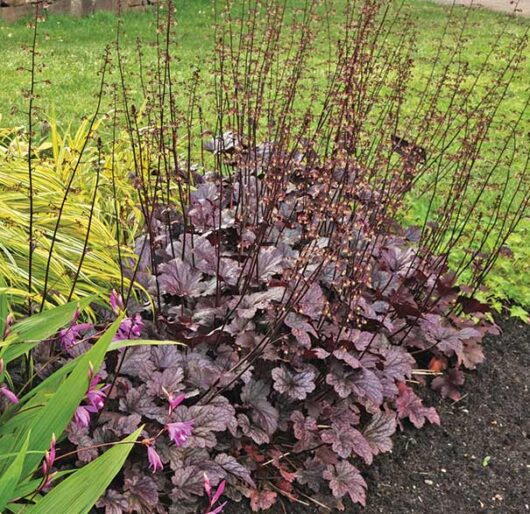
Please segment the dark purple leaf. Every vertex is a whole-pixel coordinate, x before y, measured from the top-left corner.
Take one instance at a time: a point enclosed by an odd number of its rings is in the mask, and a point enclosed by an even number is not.
[[[297,442],[294,448],[295,452],[303,451],[317,445],[319,441],[317,423],[315,419],[311,417],[306,417],[299,411],[295,411],[291,414],[290,418],[293,423],[293,429]]]
[[[439,392],[444,397],[448,397],[454,401],[457,401],[461,397],[459,389],[464,382],[464,374],[457,368],[452,368],[448,370],[441,376],[434,378],[431,384],[432,389]]]
[[[275,502],[277,497],[277,493],[273,491],[267,490],[263,490],[251,489],[250,494],[250,502],[252,511],[266,510],[270,508]]]
[[[217,444],[217,440],[215,436],[215,432],[222,432],[235,422],[235,410],[226,398],[222,396],[218,396],[205,405],[196,405],[191,407],[179,406],[172,416],[172,421],[193,421],[193,426],[192,435],[189,437],[184,446],[188,448],[212,448]]]
[[[141,386],[127,392],[125,397],[120,399],[119,404],[120,410],[126,413],[138,415],[164,422],[167,412],[167,407],[163,408],[154,403],[152,397],[149,396],[146,390],[146,386]]]
[[[390,346],[384,353],[385,361],[384,374],[398,381],[403,381],[407,378],[411,378],[412,368],[415,363],[415,359],[410,354],[400,347]]]
[[[317,283],[313,283],[298,302],[298,312],[313,319],[317,319],[321,315],[326,303],[326,300],[321,288]]]
[[[315,374],[313,370],[308,370],[297,373],[292,373],[284,367],[279,367],[274,369],[270,372],[273,379],[273,386],[275,390],[295,400],[304,400],[316,387],[314,382]]]
[[[311,346],[311,340],[310,335],[318,337],[317,333],[310,323],[304,317],[294,313],[289,313],[285,318],[284,322],[291,330],[292,335],[293,335],[301,346],[309,349]]]
[[[353,503],[359,503],[365,507],[366,501],[366,490],[367,486],[365,481],[356,467],[344,460],[334,465],[329,465],[323,474],[324,478],[329,481],[329,485],[332,492],[335,497],[340,498],[348,494]]]
[[[478,342],[472,341],[464,341],[461,351],[456,351],[457,355],[459,364],[463,364],[466,368],[471,369],[476,369],[476,365],[482,363],[485,358],[482,348]]]
[[[180,359],[179,356],[179,351],[177,346],[163,345],[160,345],[151,347],[151,358],[153,363],[156,368],[163,370],[168,368],[177,367]]]
[[[225,470],[227,474],[227,481],[232,484],[235,483],[234,478],[241,480],[249,485],[254,488],[256,487],[254,482],[251,477],[250,470],[242,465],[233,457],[224,453],[219,453],[215,458],[215,462]]]
[[[333,424],[331,429],[322,431],[321,436],[322,440],[328,444],[331,444],[334,452],[338,454],[341,458],[346,459],[350,457],[353,452],[359,455],[368,464],[372,464],[373,456],[370,446],[364,437],[360,432],[349,425],[345,424]]]
[[[300,484],[308,486],[313,492],[319,492],[323,481],[323,473],[327,467],[317,458],[309,458],[304,463],[304,467],[296,472],[296,479]]]
[[[140,472],[138,469],[130,469],[125,471],[124,488],[124,496],[126,497],[129,507],[129,511],[141,514],[151,514],[158,503],[159,497],[155,481],[149,476]]]
[[[112,489],[108,489],[104,497],[100,498],[96,504],[96,507],[100,508],[105,509],[105,514],[120,514],[124,513],[128,511],[129,505],[126,497],[122,494]]]
[[[363,434],[369,445],[374,455],[392,450],[392,443],[391,436],[396,432],[396,424],[395,415],[381,412],[374,415],[370,423],[363,429]]]
[[[334,351],[333,354],[336,358],[343,361],[348,364],[351,368],[356,369],[360,368],[362,365],[360,361],[349,352],[345,349],[341,348]]]
[[[148,394],[152,397],[167,398],[167,393],[175,393],[179,391],[183,388],[182,380],[184,375],[183,370],[179,367],[171,367],[173,368],[168,368],[161,372],[156,371],[151,374],[150,379],[146,381],[147,390]]]
[[[255,425],[264,431],[267,435],[271,436],[276,431],[278,424],[279,414],[277,410],[271,405],[267,399],[271,387],[261,380],[256,381],[252,380],[242,388],[241,396],[241,400],[252,408],[250,412],[250,418]]]
[[[129,348],[123,360],[120,372],[131,377],[140,377],[146,380],[155,371],[155,367],[151,359],[151,349],[147,346],[139,346],[141,347]]]
[[[420,398],[415,394],[411,388],[403,383],[399,385],[399,395],[396,401],[396,406],[399,418],[402,419],[408,417],[409,419],[416,428],[421,428],[427,419],[430,423],[440,424],[440,419],[436,411],[432,406],[428,408],[423,405]]]
[[[162,293],[180,297],[191,296],[199,296],[205,291],[206,285],[202,280],[203,276],[202,272],[195,270],[187,263],[177,257],[166,263],[161,264],[158,268],[160,273],[158,277],[158,283]]]
[[[260,445],[265,444],[270,442],[270,438],[268,433],[258,426],[254,425],[250,420],[245,414],[238,414],[237,417],[238,424],[240,427],[244,435],[252,439],[256,444]]]
[[[192,465],[176,469],[171,480],[174,486],[171,493],[171,497],[173,501],[178,503],[179,500],[188,500],[195,496],[202,496],[204,493],[203,489],[204,479],[204,473],[198,466]]]

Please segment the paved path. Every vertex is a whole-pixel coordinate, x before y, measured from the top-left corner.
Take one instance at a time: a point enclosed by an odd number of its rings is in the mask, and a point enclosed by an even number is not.
[[[473,0],[473,5],[479,5],[485,8],[508,13],[514,13],[514,9],[517,9],[516,14],[526,16],[530,16],[530,0],[519,0],[517,7],[515,6],[515,2],[508,0]],[[456,5],[470,5],[471,0],[455,0]],[[448,4],[452,4],[454,0],[435,0],[439,3]]]

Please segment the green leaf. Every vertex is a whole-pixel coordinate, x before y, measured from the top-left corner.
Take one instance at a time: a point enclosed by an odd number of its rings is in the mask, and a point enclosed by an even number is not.
[[[117,350],[122,348],[149,345],[158,345],[188,346],[185,344],[180,342],[164,340],[148,340],[138,339],[136,340],[121,340],[112,342],[109,348],[109,351]]]
[[[82,300],[68,303],[34,315],[14,325],[10,335],[0,346],[4,346],[0,354],[6,364],[12,361],[30,350],[40,342],[55,334],[60,329],[69,323],[72,319],[76,309],[84,309],[94,299],[90,297]]]
[[[7,295],[3,292],[0,292],[0,338],[3,337],[5,327],[5,323],[7,316],[9,313],[9,304],[7,299]],[[5,282],[4,278],[0,275],[0,287],[5,287]]]
[[[26,512],[30,514],[47,514],[54,513],[83,514],[88,513],[96,502],[103,494],[123,465],[136,440],[143,429],[143,425],[129,436],[96,459],[73,474],[54,488],[35,505],[28,508]]]
[[[46,450],[49,446],[52,434],[62,434],[71,420],[76,410],[86,393],[88,386],[88,375],[91,364],[94,370],[98,370],[121,321],[119,317],[100,338],[94,346],[83,355],[69,376],[59,387],[45,406],[39,408],[37,415],[32,418],[30,426],[25,430],[31,430],[30,447],[34,450]],[[30,473],[39,461],[38,456],[29,455],[24,466],[24,473]],[[22,437],[26,437],[23,430],[13,450],[17,451]]]
[[[13,461],[6,470],[0,477],[0,511],[1,513],[9,501],[15,499],[16,490],[21,476],[29,442],[31,433],[28,433],[23,445]]]
[[[15,494],[15,498],[21,498],[26,496],[33,495],[41,483],[43,478],[38,478],[36,479],[30,479],[18,484]],[[55,474],[53,477],[53,481],[57,481],[58,479],[76,472],[79,468],[74,468],[55,472]],[[17,504],[10,504],[9,506],[10,510],[12,506]]]

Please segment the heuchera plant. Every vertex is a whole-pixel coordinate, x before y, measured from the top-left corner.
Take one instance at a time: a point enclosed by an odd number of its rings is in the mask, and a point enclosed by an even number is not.
[[[167,226],[167,210],[159,209],[146,244],[137,244],[144,249],[138,275],[152,291],[158,311],[153,327],[161,338],[185,342],[187,349],[166,344],[131,348],[121,356],[120,371],[104,411],[92,426],[72,431],[70,439],[80,446],[93,446],[129,433],[144,422],[148,457],[141,451],[128,463],[122,478],[98,504],[109,512],[196,512],[204,502],[204,474],[212,487],[226,481],[225,494],[236,501],[247,496],[253,511],[269,508],[281,494],[294,500],[305,488],[317,502],[342,510],[346,499],[365,505],[367,486],[357,466],[361,462],[369,466],[377,455],[392,449],[392,435],[407,419],[419,429],[427,422],[440,423],[435,409],[424,406],[409,383],[418,367],[437,373],[431,387],[454,399],[463,380],[461,367],[474,368],[483,358],[479,340],[494,328],[479,311],[472,318],[461,313],[465,297],[446,268],[445,259],[420,252],[415,231],[403,231],[389,219],[380,219],[378,233],[372,231],[368,218],[374,211],[374,195],[358,186],[354,172],[307,168],[300,156],[290,173],[257,178],[238,166],[224,179],[213,173],[201,178],[183,213],[171,212],[171,226]],[[267,144],[253,150],[258,165],[272,146]],[[96,457],[97,450],[79,453],[79,459],[86,462]],[[347,206],[353,197],[358,198],[356,211]]]

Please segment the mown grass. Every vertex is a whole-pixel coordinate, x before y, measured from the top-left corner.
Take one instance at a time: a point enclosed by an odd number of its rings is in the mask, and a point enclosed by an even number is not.
[[[55,15],[41,25],[40,60],[45,66],[39,78],[51,80],[51,85],[38,85],[40,118],[53,117],[63,128],[70,124],[75,128],[83,117],[89,115],[94,111],[100,78],[98,74],[105,46],[115,40],[116,18],[112,13],[99,12],[89,18],[78,19]],[[3,64],[3,72],[0,76],[0,127],[26,124],[26,102],[22,93],[28,82],[28,74],[21,71],[29,63],[28,54],[20,48],[30,42],[31,33],[23,20],[14,24],[0,23],[0,52]],[[201,67],[209,57],[213,43],[213,22],[212,3],[208,0],[180,0],[177,4],[179,22],[177,31],[178,55],[174,76],[177,81],[185,80],[196,66]],[[514,258],[501,260],[489,282],[497,297],[511,299],[522,305],[530,305],[530,222],[526,218],[510,241],[516,254]],[[530,20],[520,17],[508,19],[504,14],[482,10],[472,12],[468,31],[469,43],[462,51],[462,57],[466,59],[472,69],[481,63],[502,27],[506,24],[505,44],[529,30]],[[437,40],[443,29],[449,8],[423,0],[407,0],[418,29],[417,51],[413,85],[420,90],[429,72],[437,47]],[[126,12],[123,18],[122,50],[126,59],[136,61],[137,37],[143,41],[144,62],[147,66],[156,59],[155,49],[149,45],[156,37],[156,14],[152,12]],[[526,62],[524,71],[515,79],[504,104],[498,113],[501,124],[498,130],[502,131],[502,123],[513,119],[525,103],[528,93],[527,79],[530,74],[530,67]],[[328,53],[325,37],[321,37],[314,58],[317,62],[326,58]],[[139,78],[132,73],[127,79],[133,95],[139,92]],[[419,200],[412,211],[420,216],[426,205]],[[206,78],[201,84],[203,97],[208,97],[209,82]],[[487,87],[491,73],[485,73],[478,88]],[[292,6],[301,5],[301,0],[288,0]],[[525,166],[523,159],[515,165]],[[458,8],[464,16],[464,8]],[[331,30],[335,30],[332,19]]]

